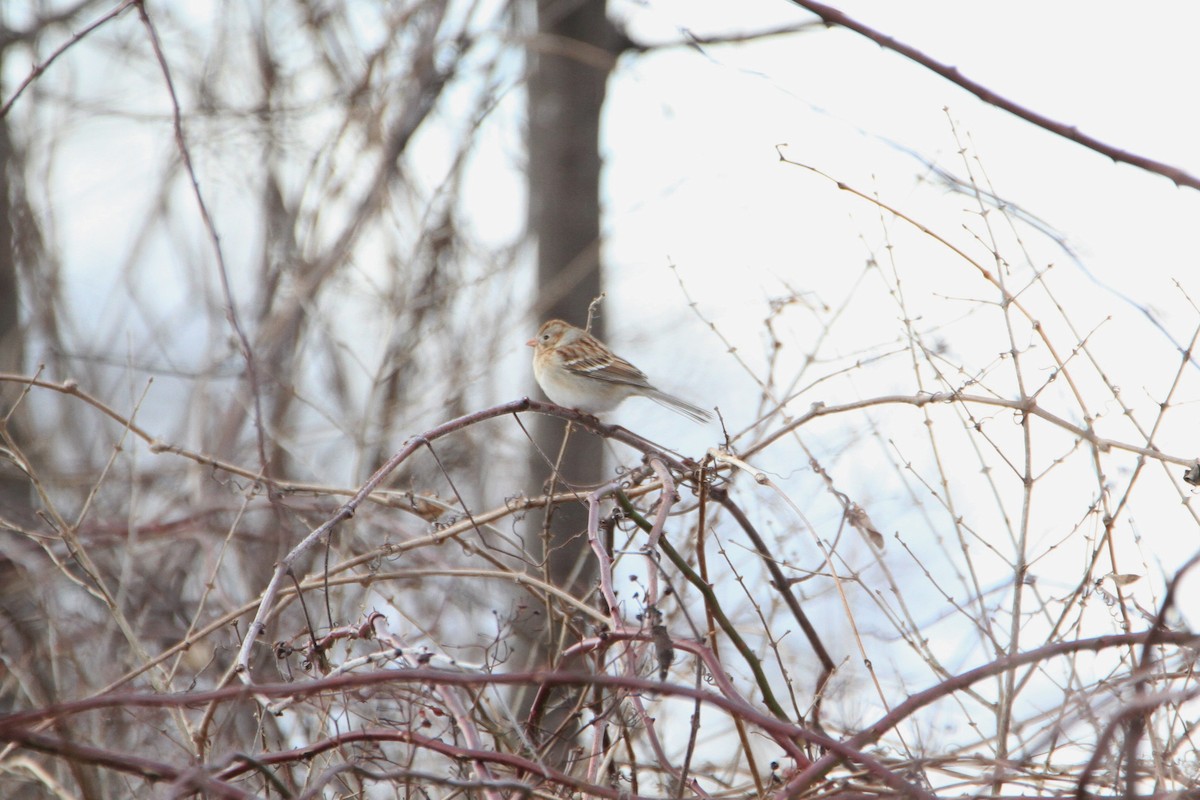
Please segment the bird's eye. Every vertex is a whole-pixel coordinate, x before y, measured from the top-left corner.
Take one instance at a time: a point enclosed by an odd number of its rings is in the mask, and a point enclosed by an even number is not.
[[[550,337],[551,336],[547,333],[546,333],[542,335],[542,341],[549,341]]]

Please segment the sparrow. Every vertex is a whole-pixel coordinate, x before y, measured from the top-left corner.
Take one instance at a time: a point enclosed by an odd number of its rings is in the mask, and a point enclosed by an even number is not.
[[[527,341],[527,345],[534,348],[533,367],[536,380],[547,396],[555,403],[592,414],[609,411],[631,396],[646,397],[699,423],[711,420],[712,416],[708,411],[658,389],[649,383],[646,375],[587,332],[561,320],[553,319],[542,324],[535,337]]]

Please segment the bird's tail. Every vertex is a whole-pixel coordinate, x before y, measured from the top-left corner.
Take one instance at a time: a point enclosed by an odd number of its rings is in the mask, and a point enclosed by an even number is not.
[[[661,405],[685,416],[698,423],[704,423],[712,420],[712,413],[679,398],[656,389],[652,389],[646,393],[648,397]]]

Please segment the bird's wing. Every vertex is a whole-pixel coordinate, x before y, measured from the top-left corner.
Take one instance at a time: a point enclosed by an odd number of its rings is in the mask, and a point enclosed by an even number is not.
[[[577,342],[560,348],[564,367],[574,373],[613,383],[630,385],[641,388],[651,388],[646,375],[630,363],[601,347],[590,346],[581,348]]]

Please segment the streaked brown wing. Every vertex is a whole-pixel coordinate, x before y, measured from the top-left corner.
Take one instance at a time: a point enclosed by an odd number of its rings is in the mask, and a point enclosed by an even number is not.
[[[627,361],[608,351],[593,338],[589,337],[559,348],[565,368],[574,373],[609,382],[646,388],[650,386],[645,374]]]

